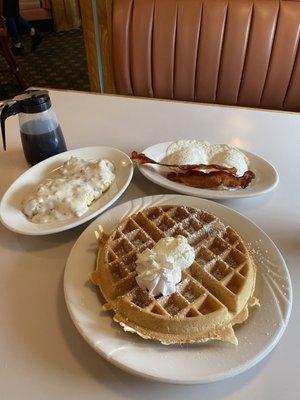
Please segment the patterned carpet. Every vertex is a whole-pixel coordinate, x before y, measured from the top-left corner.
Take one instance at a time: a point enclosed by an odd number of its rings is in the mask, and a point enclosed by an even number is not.
[[[70,31],[57,33],[51,32],[46,32],[44,39],[39,48],[34,53],[30,52],[31,41],[29,37],[23,36],[23,44],[26,50],[25,55],[17,57],[18,64],[25,79],[30,86],[41,86],[64,89],[72,89],[76,90],[89,91],[89,84],[84,43],[81,29],[78,29]],[[7,71],[7,65],[1,53],[0,54],[0,99],[7,99],[16,95],[20,90],[13,75]]]

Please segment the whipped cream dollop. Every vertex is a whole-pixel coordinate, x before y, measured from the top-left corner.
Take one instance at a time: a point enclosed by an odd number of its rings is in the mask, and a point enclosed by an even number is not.
[[[234,146],[223,144],[212,144],[207,141],[187,140],[182,139],[176,142],[171,143],[167,149],[164,162],[171,164],[183,165],[190,164],[216,164],[227,167],[235,167],[237,170],[237,175],[242,176],[249,168],[249,161],[245,154]]]
[[[152,296],[157,296],[161,294],[164,296],[172,294],[176,291],[176,285],[182,280],[182,271],[190,266],[193,262],[195,258],[194,248],[189,245],[187,239],[183,236],[179,235],[176,237],[167,237],[159,240],[151,250],[147,249],[137,255],[136,266],[137,275],[136,280],[139,286],[143,289],[147,289]]]

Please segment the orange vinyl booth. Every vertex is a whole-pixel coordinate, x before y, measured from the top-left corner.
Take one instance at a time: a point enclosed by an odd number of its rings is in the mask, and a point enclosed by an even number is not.
[[[98,12],[102,64],[105,92],[127,95],[255,107],[285,110],[300,111],[300,52],[299,47],[300,25],[300,1],[258,0],[102,0]]]

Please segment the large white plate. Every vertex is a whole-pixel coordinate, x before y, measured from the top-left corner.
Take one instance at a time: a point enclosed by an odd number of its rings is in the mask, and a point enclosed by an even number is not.
[[[39,163],[32,167],[24,173],[11,185],[2,198],[0,206],[0,217],[3,224],[9,229],[18,233],[30,235],[44,235],[64,231],[79,225],[95,217],[106,209],[111,205],[121,196],[128,186],[132,178],[133,172],[133,166],[129,157],[122,152],[114,148],[106,147],[86,147],[65,152],[49,158]],[[68,160],[72,156],[81,157],[85,159],[107,159],[114,163],[116,170],[116,177],[115,181],[109,189],[96,201],[90,206],[88,211],[82,216],[78,218],[72,218],[67,220],[41,224],[32,223],[27,219],[21,210],[21,204],[23,199],[45,176]]]
[[[252,222],[237,212],[214,202],[198,198],[179,195],[161,195],[150,197],[146,197],[127,202],[104,213],[86,229],[76,242],[69,256],[66,266],[64,280],[65,297],[68,309],[76,327],[89,344],[102,356],[115,365],[131,373],[159,381],[186,384],[210,382],[233,376],[246,370],[260,361],[272,350],[284,332],[289,319],[292,302],[292,290],[289,274],[285,263],[279,251],[269,237]],[[164,346],[158,343],[145,340],[134,334],[124,332],[118,324],[114,323],[109,312],[102,311],[101,300],[97,290],[89,282],[89,274],[94,270],[97,248],[94,233],[100,223],[106,232],[110,232],[122,219],[143,208],[158,204],[182,204],[208,210],[217,215],[226,223],[234,227],[256,252],[255,258],[258,268],[255,295],[260,299],[261,308],[251,310],[250,318],[235,331],[240,344],[236,347],[228,343],[212,342],[205,344]]]
[[[252,153],[241,149],[247,156],[250,162],[250,169],[255,172],[256,177],[247,188],[243,189],[227,190],[203,189],[190,187],[183,184],[168,180],[165,175],[169,171],[167,168],[155,165],[146,164],[138,166],[140,171],[146,178],[163,187],[177,192],[194,196],[215,199],[222,199],[254,197],[272,191],[277,185],[279,181],[279,177],[275,168],[268,162],[264,159]],[[154,145],[142,151],[143,153],[156,161],[161,162],[165,156],[167,147],[173,142],[167,142]]]

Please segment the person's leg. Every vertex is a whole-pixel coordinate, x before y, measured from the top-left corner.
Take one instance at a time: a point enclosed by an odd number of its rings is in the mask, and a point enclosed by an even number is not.
[[[7,30],[11,38],[14,45],[21,44],[21,40],[16,21],[14,17],[6,17],[6,22]]]
[[[6,19],[6,24],[7,30],[12,40],[13,45],[12,45],[11,49],[12,53],[16,56],[21,55],[24,53],[24,49],[21,43],[21,39],[16,21],[14,17],[7,16]]]
[[[42,33],[37,31],[31,24],[20,15],[17,18],[17,23],[19,27],[20,30],[25,33],[29,33],[31,37],[32,43],[32,51],[34,51],[41,42],[43,38],[43,34]]]
[[[33,36],[35,33],[35,28],[31,26],[31,24],[20,15],[16,16],[18,17],[15,17],[16,23],[20,32],[30,34],[30,36]]]

